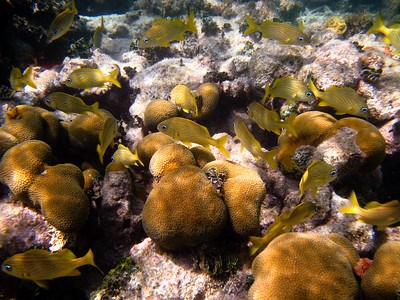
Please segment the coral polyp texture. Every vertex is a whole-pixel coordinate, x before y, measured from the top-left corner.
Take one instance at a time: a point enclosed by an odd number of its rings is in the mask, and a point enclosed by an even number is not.
[[[214,111],[218,104],[220,95],[219,90],[217,85],[213,83],[204,83],[198,87],[196,91],[195,91],[200,103],[199,108],[199,113],[197,117],[194,119],[201,120],[199,119],[204,119],[211,115],[212,112]]]
[[[365,299],[398,299],[400,290],[399,284],[400,272],[400,241],[388,241],[379,247],[374,255],[372,264],[366,271],[362,278],[361,283],[362,292]]]
[[[166,249],[175,250],[190,246],[196,246],[212,240],[217,237],[225,226],[227,219],[227,210],[215,187],[209,181],[207,177],[200,168],[193,166],[183,166],[163,176],[151,191],[145,203],[142,214],[143,227],[146,233],[159,245]]]
[[[148,166],[152,157],[157,150],[164,145],[174,143],[174,139],[171,137],[162,133],[163,132],[155,132],[157,133],[152,133],[146,136],[142,139],[140,141],[137,146],[138,155],[140,159],[144,164]]]
[[[146,107],[144,113],[144,124],[147,129],[151,131],[157,131],[157,126],[160,122],[172,117],[176,117],[178,113],[177,108],[175,104],[169,101],[160,99],[155,99],[150,102]]]
[[[315,234],[297,233],[285,233],[272,241],[253,261],[252,268],[255,280],[249,291],[249,299],[355,299],[359,294],[359,287],[356,279],[353,274],[353,261],[352,257],[358,255],[354,247],[346,242],[335,242],[339,239],[346,239],[342,237],[337,237],[323,236]],[[350,258],[347,251],[351,253]]]

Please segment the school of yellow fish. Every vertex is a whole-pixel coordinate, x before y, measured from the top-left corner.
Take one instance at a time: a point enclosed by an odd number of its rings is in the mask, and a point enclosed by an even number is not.
[[[263,130],[271,131],[279,136],[284,130],[298,136],[292,122],[297,115],[293,113],[283,120],[275,110],[266,108],[266,104],[272,104],[274,98],[284,99],[288,105],[294,102],[310,102],[319,101],[318,106],[328,106],[334,108],[337,114],[348,114],[367,119],[369,112],[366,103],[353,88],[332,86],[320,92],[312,80],[307,84],[293,77],[275,78],[272,84],[266,83],[264,96],[262,100],[250,103],[247,112],[250,119]],[[16,277],[32,280],[41,287],[48,288],[47,280],[64,276],[79,276],[78,267],[89,264],[97,268],[91,250],[83,257],[77,258],[68,248],[56,253],[35,249],[9,257],[2,265],[2,271]],[[212,146],[216,148],[229,159],[230,154],[225,145],[228,139],[228,134],[216,139],[211,136],[207,128],[187,118],[173,117],[159,123],[156,129],[188,146],[198,144],[208,149]],[[137,44],[139,48],[168,47],[171,42],[185,40],[185,32],[198,33],[193,10],[184,22],[179,19],[156,19]],[[364,208],[360,207],[353,190],[349,198],[351,204],[340,208],[340,213],[357,215],[359,221],[377,226],[377,230],[381,230],[400,221],[400,203],[396,200],[384,204],[374,201],[367,204]],[[263,237],[250,236],[250,255],[254,255],[264,248],[276,237],[291,230],[291,228],[311,218],[315,211],[315,205],[310,202],[305,202],[275,217],[275,221],[270,225]],[[245,15],[248,26],[244,33],[244,37],[254,32],[260,32],[263,38],[273,39],[282,44],[299,45],[310,45],[310,37],[305,33],[303,23],[296,27],[290,24],[266,20],[258,25],[249,15]],[[80,90],[96,87],[106,87],[106,82],[122,88],[118,78],[120,71],[118,67],[106,75],[99,69],[81,68],[69,73],[65,83],[68,87]],[[316,197],[318,188],[334,180],[338,174],[334,167],[322,160],[315,160],[309,164],[299,183],[299,200],[309,189],[312,197]],[[267,162],[272,169],[278,169],[278,164],[275,159],[276,149],[263,149],[260,143],[254,136],[245,121],[237,118],[232,126],[236,137],[240,142],[241,146],[251,153],[256,161],[261,158]],[[88,106],[80,97],[62,92],[53,92],[45,97],[44,102],[48,107],[69,114],[84,114],[90,112],[100,116],[98,102]],[[56,16],[47,31],[49,44],[58,39],[69,31],[78,12],[73,0],[70,6]],[[175,103],[178,108],[194,117],[198,116],[199,108],[195,95],[187,85],[179,84],[170,91],[171,102]],[[118,133],[118,124],[113,115],[107,112],[103,127],[99,134],[98,154],[101,164],[107,148],[114,146],[114,139]],[[379,13],[374,23],[366,34],[379,33],[385,36],[384,41],[396,48],[395,53],[400,52],[400,28],[399,23],[386,28]],[[33,66],[29,66],[23,72],[13,66],[10,75],[11,88],[15,91],[20,91],[27,85],[36,89]],[[113,160],[122,164],[127,168],[143,166],[136,149],[132,150],[120,143],[112,156]],[[94,48],[100,48],[104,29],[104,21],[102,16],[100,24],[95,31],[91,42]]]

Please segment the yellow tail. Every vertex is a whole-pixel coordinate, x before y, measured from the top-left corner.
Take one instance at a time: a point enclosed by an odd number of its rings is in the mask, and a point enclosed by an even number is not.
[[[274,158],[277,153],[277,149],[276,149],[268,151],[264,152],[263,151],[262,158],[266,161],[267,161],[271,168],[276,169],[278,168],[278,165],[275,159]]]
[[[354,190],[353,190],[350,195],[349,200],[351,201],[350,205],[341,207],[339,208],[339,212],[343,214],[359,214],[360,208]]]
[[[190,31],[196,34],[198,34],[197,28],[196,25],[196,20],[195,22],[194,17],[195,15],[193,10],[188,17],[188,19],[186,23],[186,30],[184,31]]]
[[[31,87],[36,89],[37,87],[33,79],[33,66],[31,65],[24,71],[23,75],[23,79],[22,80],[24,84],[31,86]]]
[[[259,25],[255,23],[255,22],[250,16],[246,14],[245,18],[249,26],[242,35],[246,36],[256,31],[258,31],[258,27]]]
[[[103,151],[101,146],[99,143],[96,148],[101,164],[103,164],[103,159],[105,151]]]
[[[295,113],[291,113],[288,118],[283,122],[283,128],[285,128],[296,137],[297,137],[297,132],[293,124],[294,120],[295,119],[297,115]]]
[[[267,82],[265,86],[265,91],[263,99],[260,102],[260,104],[264,105],[270,94],[270,86]]]
[[[389,32],[389,28],[386,27],[383,22],[382,18],[380,14],[377,14],[375,22],[374,22],[372,27],[367,31],[367,34],[377,33],[381,33],[385,35],[387,35]]]
[[[84,257],[84,261],[87,262],[85,263],[91,265],[98,269],[103,276],[104,276],[104,274],[100,269],[95,263],[94,261],[94,257],[93,253],[91,249],[89,249],[87,253]]]
[[[320,93],[321,93],[317,88],[311,79],[310,80],[310,89],[312,93],[313,93],[316,98],[320,98]]]
[[[119,88],[121,88],[122,87],[120,83],[117,79],[118,76],[120,71],[118,67],[112,71],[107,77],[107,81],[110,81],[111,83]]]
[[[251,256],[255,255],[258,251],[263,245],[263,238],[252,236],[251,237],[250,235],[249,240],[252,244],[252,245],[249,250],[249,255]]]
[[[228,158],[230,158],[230,154],[226,148],[225,149],[224,145],[227,141],[229,136],[227,135],[225,135],[217,139],[216,140],[216,145],[215,145],[220,151],[220,152]]]

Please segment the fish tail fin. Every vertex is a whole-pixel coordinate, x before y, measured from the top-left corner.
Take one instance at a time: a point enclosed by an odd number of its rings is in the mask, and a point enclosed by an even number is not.
[[[186,24],[186,31],[190,31],[196,34],[198,34],[197,28],[196,25],[196,21],[194,20],[195,14],[193,10],[189,15]]]
[[[285,128],[296,137],[297,137],[297,132],[294,126],[293,122],[297,115],[295,113],[291,113],[288,118],[284,121],[284,128]]]
[[[256,31],[257,31],[258,24],[256,24],[254,20],[247,14],[245,16],[247,22],[249,26],[242,35],[246,36]]]
[[[384,24],[382,18],[382,16],[378,13],[372,27],[367,31],[367,34],[377,33],[381,33],[385,35],[388,33],[388,29]]]
[[[87,253],[84,257],[85,262],[90,265],[93,266],[98,269],[103,276],[104,276],[104,274],[99,267],[95,264],[94,260],[94,256],[92,251],[90,248]]]
[[[137,147],[135,147],[133,154],[134,155],[136,160],[135,164],[138,166],[139,165],[144,166],[144,164],[139,157]]]
[[[341,207],[339,208],[339,212],[343,214],[358,214],[359,212],[360,207],[357,200],[354,190],[353,190],[350,195],[349,199],[351,203],[349,204],[351,205]]]
[[[253,236],[249,236],[249,240],[251,243],[252,244],[249,250],[249,255],[252,256],[256,254],[261,247],[263,247],[263,238]]]
[[[24,71],[23,76],[23,82],[27,85],[31,86],[31,87],[36,89],[37,87],[33,79],[34,75],[33,70],[33,66],[31,65]]]
[[[263,152],[262,158],[266,161],[268,162],[268,163],[273,169],[277,169],[278,167],[276,160],[274,158],[277,153],[277,149],[273,149],[275,150],[266,151],[268,152]]]
[[[103,164],[103,160],[104,152],[103,153],[102,148],[100,144],[98,144],[96,148],[97,154],[98,152],[99,159],[101,163],[102,164]]]
[[[72,11],[74,14],[78,14],[78,12],[75,5],[75,1],[73,0],[72,0],[71,7]]]
[[[317,99],[318,97],[319,99],[320,93],[320,92],[317,88],[312,80],[310,78],[310,82],[309,86],[311,91]]]
[[[216,140],[216,146],[220,151],[220,152],[228,158],[230,158],[230,154],[226,148],[224,146],[228,139],[228,135],[225,135],[217,139]]]
[[[111,82],[111,83],[119,88],[121,88],[122,87],[120,83],[117,79],[118,76],[120,71],[119,68],[114,69],[109,75],[108,74],[107,80]]]
[[[263,99],[260,102],[260,104],[264,105],[267,99],[270,94],[270,85],[267,83],[266,82],[264,95]]]

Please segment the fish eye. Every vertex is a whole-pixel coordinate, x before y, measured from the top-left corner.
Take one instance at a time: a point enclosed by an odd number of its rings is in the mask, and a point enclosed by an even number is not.
[[[51,101],[50,100],[47,96],[45,99],[44,99],[47,104],[50,104]]]
[[[368,112],[368,108],[367,107],[363,107],[362,106],[361,111],[365,113]]]
[[[147,42],[148,44],[149,40],[148,38],[144,38],[143,40],[146,44]]]
[[[337,172],[338,171],[334,170],[332,171],[331,171],[330,175],[332,176],[336,176]]]
[[[304,41],[304,37],[303,36],[299,36],[298,39],[301,43],[302,42]]]
[[[3,266],[4,270],[5,270],[9,272],[11,271],[11,266],[9,265],[5,265]]]
[[[312,96],[312,92],[308,91],[310,92],[306,92],[305,94],[307,98],[308,97]]]
[[[67,83],[70,84],[72,83],[72,79],[71,78],[67,78]]]
[[[168,127],[166,126],[168,125],[163,124],[162,126],[161,124],[161,129],[165,131],[165,129],[166,131]]]

